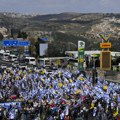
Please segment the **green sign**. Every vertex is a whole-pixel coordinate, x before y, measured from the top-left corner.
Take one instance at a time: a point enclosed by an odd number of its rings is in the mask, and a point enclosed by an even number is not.
[[[84,69],[83,62],[84,64],[84,54],[85,42],[83,41],[78,41],[78,69],[81,71],[85,70]]]

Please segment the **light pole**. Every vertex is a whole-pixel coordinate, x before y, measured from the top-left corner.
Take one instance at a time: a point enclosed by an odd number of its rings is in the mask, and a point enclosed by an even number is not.
[[[96,68],[95,61],[96,63],[96,60],[93,56],[93,67]]]

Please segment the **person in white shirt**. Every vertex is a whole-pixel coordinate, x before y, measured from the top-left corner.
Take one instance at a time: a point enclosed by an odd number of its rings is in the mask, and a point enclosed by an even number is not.
[[[60,120],[64,120],[64,116],[65,116],[63,112],[60,114]]]
[[[9,114],[9,120],[15,120],[15,113],[11,111]]]

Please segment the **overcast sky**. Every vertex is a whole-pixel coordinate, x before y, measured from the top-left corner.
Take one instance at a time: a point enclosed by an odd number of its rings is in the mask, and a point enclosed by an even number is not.
[[[105,13],[120,13],[120,0],[0,0],[0,12],[8,12],[25,13],[31,13],[48,14],[56,13],[69,12],[88,13],[98,13],[96,12]]]

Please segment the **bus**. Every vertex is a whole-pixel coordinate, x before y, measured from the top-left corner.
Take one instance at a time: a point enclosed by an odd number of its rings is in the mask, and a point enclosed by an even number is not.
[[[27,64],[36,65],[36,59],[33,57],[27,57],[26,56],[25,61]]]
[[[43,67],[50,66],[52,65],[53,66],[60,66],[58,65],[62,66],[66,63],[67,59],[67,57],[50,57],[48,58],[39,58],[38,60],[38,64],[41,66],[45,66]]]
[[[51,64],[50,59],[48,58],[40,58],[39,57],[38,62],[40,65],[41,66],[50,66]]]

